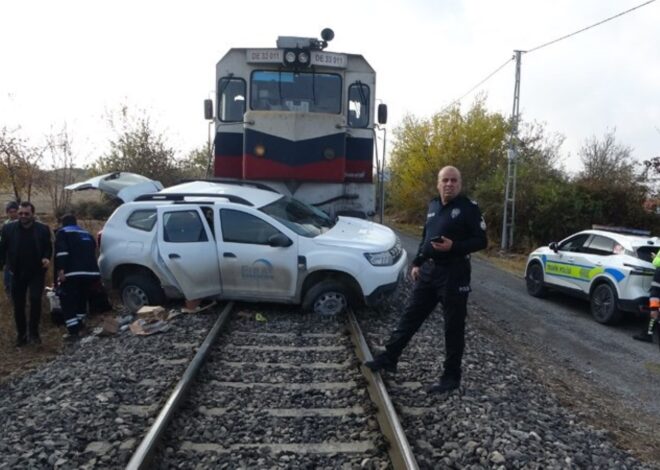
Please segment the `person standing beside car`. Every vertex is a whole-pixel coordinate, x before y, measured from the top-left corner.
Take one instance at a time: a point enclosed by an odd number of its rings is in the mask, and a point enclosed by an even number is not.
[[[61,228],[57,231],[55,241],[55,270],[58,282],[62,288],[61,304],[65,322],[69,334],[68,339],[74,339],[78,337],[82,324],[87,313],[88,304],[94,283],[99,279],[100,274],[96,256],[96,243],[93,236],[87,231],[78,226],[76,218],[73,214],[66,214],[61,219]]]
[[[18,223],[12,223],[4,225],[0,236],[0,268],[5,266],[12,274],[12,296],[17,334],[17,347],[25,345],[29,340],[40,345],[39,325],[41,313],[41,303],[45,282],[45,274],[50,264],[50,259],[52,255],[52,241],[50,227],[35,220],[35,207],[30,201],[24,201],[19,204],[18,215]],[[29,289],[30,310],[29,327],[25,319],[26,296]],[[27,334],[29,329],[29,339]]]
[[[440,301],[443,307],[445,346],[445,357],[443,371],[440,381],[429,387],[428,392],[447,392],[458,388],[461,380],[461,366],[464,347],[464,333],[471,274],[470,254],[487,247],[486,225],[477,204],[461,194],[462,182],[460,171],[451,165],[439,170],[437,186],[439,195],[429,203],[422,239],[416,256],[412,262],[411,275],[414,284],[410,299],[396,327],[386,344],[385,351],[364,364],[373,371],[395,371],[399,357],[410,340]]]
[[[17,221],[18,217],[17,213],[19,208],[18,203],[14,201],[11,201],[6,204],[6,211],[7,219],[5,220],[4,225]],[[12,275],[10,269],[4,269],[3,277],[5,292],[8,298],[11,299],[11,283]]]

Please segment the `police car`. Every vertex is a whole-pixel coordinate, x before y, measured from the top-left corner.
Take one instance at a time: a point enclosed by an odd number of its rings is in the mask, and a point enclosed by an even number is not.
[[[139,175],[122,172],[115,172],[68,186],[69,190],[100,189],[124,200],[104,225],[100,242],[99,268],[105,285],[118,289],[125,306],[134,311],[147,304],[156,305],[169,298],[201,299],[206,298],[293,303],[322,315],[337,315],[350,304],[377,304],[394,291],[402,277],[407,263],[407,255],[395,233],[387,227],[370,221],[348,217],[332,219],[320,210],[259,183],[219,181],[191,181],[163,189],[161,185]]]
[[[594,226],[594,229],[581,231],[559,242],[554,242],[545,247],[538,248],[529,255],[525,272],[526,286],[529,294],[536,297],[543,297],[550,290],[556,290],[579,296],[590,301],[591,312],[596,321],[605,324],[617,323],[622,317],[624,312],[642,312],[647,310],[649,292],[655,268],[652,263],[653,256],[660,248],[660,243],[657,237],[651,237],[649,232],[628,229]]]

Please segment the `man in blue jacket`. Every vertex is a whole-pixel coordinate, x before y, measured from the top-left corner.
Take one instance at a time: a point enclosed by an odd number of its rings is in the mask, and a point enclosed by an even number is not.
[[[69,213],[61,218],[61,228],[56,232],[55,247],[55,270],[58,281],[62,288],[61,304],[65,322],[69,334],[68,338],[73,339],[77,338],[88,308],[88,304],[93,284],[100,276],[96,255],[96,242],[91,234],[77,225],[76,217]]]
[[[371,361],[364,364],[373,371],[395,371],[397,362],[405,347],[440,301],[443,307],[445,346],[446,351],[443,371],[440,381],[429,388],[429,392],[447,392],[458,388],[461,380],[461,366],[464,347],[464,334],[468,295],[471,290],[470,283],[471,276],[470,253],[487,248],[486,225],[477,204],[461,194],[462,182],[460,171],[451,165],[439,170],[437,187],[439,195],[429,203],[422,239],[416,256],[412,262],[411,277],[414,282],[411,298],[396,328],[391,335],[384,352]]]
[[[50,264],[50,259],[52,255],[52,240],[50,227],[35,220],[35,207],[31,202],[25,201],[19,204],[18,213],[18,223],[10,223],[3,226],[0,238],[0,268],[6,266],[12,276],[12,283],[11,290],[17,334],[17,347],[25,346],[29,340],[34,343],[40,344],[39,325],[41,313],[41,304],[45,281],[45,274]],[[29,289],[30,309],[29,326],[25,319],[26,296]]]

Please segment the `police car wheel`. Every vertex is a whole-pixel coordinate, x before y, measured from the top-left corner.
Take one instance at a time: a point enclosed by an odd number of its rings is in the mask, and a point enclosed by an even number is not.
[[[150,277],[145,274],[136,274],[125,277],[127,278],[121,283],[120,292],[123,304],[130,312],[135,313],[144,305],[161,305],[164,301],[164,295],[160,286]]]
[[[590,302],[592,315],[596,321],[602,324],[613,324],[618,322],[621,318],[621,313],[617,308],[617,294],[613,287],[607,283],[601,283],[592,290]]]
[[[543,297],[547,294],[547,290],[544,285],[544,281],[543,268],[539,263],[535,262],[529,266],[527,270],[526,281],[526,286],[528,294],[535,297]]]
[[[303,301],[303,309],[325,317],[336,316],[343,312],[348,307],[348,294],[347,290],[341,283],[334,281],[327,280],[319,283],[310,288],[306,294]]]

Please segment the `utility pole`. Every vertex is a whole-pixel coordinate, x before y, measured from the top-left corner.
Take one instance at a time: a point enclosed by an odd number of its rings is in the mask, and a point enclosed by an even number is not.
[[[383,148],[380,181],[380,223],[383,224],[384,222],[384,216],[385,194],[385,176],[386,154],[386,128],[383,128]]]
[[[514,230],[515,212],[516,177],[517,151],[517,139],[519,115],[520,87],[521,61],[521,55],[523,51],[515,50],[516,66],[511,131],[507,156],[508,163],[503,216],[501,244],[501,251],[507,251],[512,247]]]

